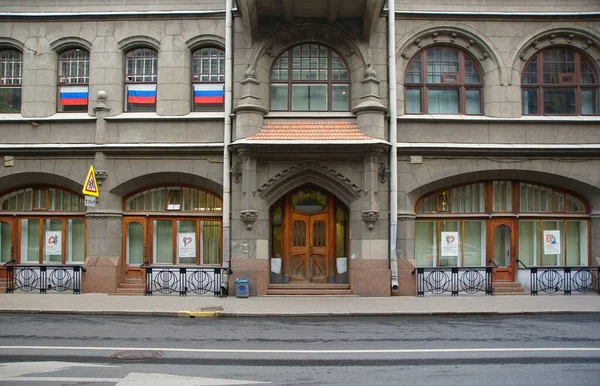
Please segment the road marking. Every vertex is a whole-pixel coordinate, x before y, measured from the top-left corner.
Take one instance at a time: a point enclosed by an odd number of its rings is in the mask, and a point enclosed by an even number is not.
[[[506,348],[457,348],[435,349],[333,349],[329,350],[285,349],[211,349],[189,348],[163,348],[141,347],[96,347],[56,346],[0,346],[1,350],[62,350],[85,351],[120,351],[145,350],[169,352],[212,353],[256,353],[279,354],[364,354],[415,353],[470,353],[493,352],[600,352],[600,348],[596,347],[548,347],[532,348],[528,347]]]

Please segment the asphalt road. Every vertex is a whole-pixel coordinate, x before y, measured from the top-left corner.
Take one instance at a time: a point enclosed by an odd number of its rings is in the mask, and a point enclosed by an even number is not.
[[[595,314],[576,315],[425,317],[214,318],[122,317],[24,314],[20,315],[0,315],[0,385],[182,385],[222,385],[266,383],[284,385],[593,385],[600,379],[600,318]]]

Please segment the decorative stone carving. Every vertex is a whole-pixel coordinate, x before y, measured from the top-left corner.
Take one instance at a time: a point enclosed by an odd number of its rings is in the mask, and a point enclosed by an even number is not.
[[[378,167],[378,172],[380,183],[385,183],[385,177],[389,175],[390,171],[389,167],[385,164],[384,163],[380,163]]]
[[[107,92],[102,90],[100,90],[97,95],[97,104],[94,108],[94,112],[103,111],[107,112],[111,110],[111,109],[107,104],[106,106],[107,96]]]
[[[250,64],[249,63],[248,67],[245,72],[245,78],[256,78],[256,69],[254,65]]]
[[[377,76],[376,71],[372,64],[370,62],[365,69],[364,73],[364,77],[365,79],[370,78],[376,78]]]
[[[367,223],[368,229],[371,230],[374,228],[374,225],[378,220],[380,213],[379,211],[371,210],[365,210],[367,211],[362,211],[362,218],[365,223]]]
[[[231,166],[230,171],[234,179],[234,182],[239,184],[240,178],[242,175],[242,166],[241,162],[236,162]]]
[[[254,210],[242,210],[244,211],[240,211],[240,217],[242,221],[246,224],[246,228],[251,231],[254,222],[257,220],[258,216],[258,211]]]
[[[108,175],[108,172],[105,170],[95,170],[95,177],[99,186],[102,186],[103,182],[107,179]]]

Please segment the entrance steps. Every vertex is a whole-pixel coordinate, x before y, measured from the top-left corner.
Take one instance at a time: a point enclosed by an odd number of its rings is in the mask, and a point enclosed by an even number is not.
[[[495,295],[528,295],[528,294],[519,282],[499,281],[493,281],[492,284],[492,290]]]
[[[266,295],[283,296],[353,296],[350,284],[326,284],[304,283],[300,283],[296,284],[269,284]]]
[[[145,280],[137,279],[125,278],[119,285],[114,295],[125,295],[129,296],[136,295],[144,295],[145,293],[146,285]]]

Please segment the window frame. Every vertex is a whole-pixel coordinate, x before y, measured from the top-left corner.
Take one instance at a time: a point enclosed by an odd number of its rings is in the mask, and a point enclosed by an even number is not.
[[[195,112],[212,111],[224,111],[225,60],[225,52],[223,48],[211,45],[199,47],[191,52],[191,111]],[[195,101],[195,86],[205,86],[207,90],[214,91],[220,90],[216,93],[221,95],[210,95],[213,97],[221,96],[222,101],[217,103],[206,102],[206,106],[200,106]],[[202,74],[202,62],[203,58],[208,58],[209,62],[207,74]],[[216,60],[218,69],[216,74],[212,74],[211,60]],[[204,57],[201,52],[206,50],[210,53]],[[201,80],[203,75],[208,76],[208,80]],[[214,55],[210,51],[216,50],[218,54]],[[216,81],[211,79],[212,75],[217,77]],[[198,63],[196,66],[196,60]]]
[[[125,52],[124,59],[124,112],[156,112],[157,108],[158,60],[158,50],[148,46],[137,46]],[[153,103],[129,103],[129,86],[140,86],[149,90],[139,90],[144,91],[153,90],[153,96],[145,96],[145,98],[154,98]],[[151,62],[151,74],[144,74],[144,69],[148,60]],[[133,72],[129,72],[130,68],[128,63],[133,63]],[[147,108],[142,108],[146,105],[150,106]],[[150,52],[153,55],[145,55]],[[141,73],[137,69],[142,68]],[[145,79],[150,76],[150,80]],[[135,53],[141,53],[138,55]]]
[[[460,115],[467,115],[480,116],[484,115],[484,102],[483,91],[484,87],[483,76],[484,72],[476,59],[468,53],[459,48],[441,45],[436,45],[421,50],[414,55],[407,65],[404,80],[404,94],[405,114],[416,115],[430,114],[435,115],[441,114]],[[428,77],[427,66],[427,53],[432,50],[441,48],[454,51],[458,53],[458,72],[448,72],[442,73],[442,81],[439,83],[431,83],[427,81]],[[456,90],[458,93],[458,99],[457,113],[436,113],[430,112],[428,100],[428,92],[431,90]],[[475,90],[479,91],[479,113],[475,114],[471,113],[467,113],[467,91]],[[419,90],[420,94],[419,100],[420,104],[420,112],[408,112],[407,105],[408,100],[407,93],[412,90]],[[465,83],[466,72],[465,59],[469,59],[480,79],[480,83]],[[408,82],[409,70],[413,63],[420,59],[420,82]],[[456,80],[450,79],[456,75]]]
[[[18,108],[13,107],[10,109],[2,110],[1,105],[0,106],[0,114],[20,114],[22,109],[22,94],[23,72],[23,53],[19,50],[13,47],[2,46],[0,49],[0,90],[4,90],[15,89],[16,94],[12,96],[13,102],[17,99],[19,104]],[[4,57],[10,53],[15,53],[14,57],[10,58],[6,58]],[[10,68],[12,76],[8,76],[7,72]]]
[[[523,116],[577,116],[581,115],[596,116],[600,114],[600,88],[599,71],[593,60],[591,60],[583,53],[578,50],[567,47],[551,47],[540,50],[529,58],[523,67],[520,79],[521,81],[521,111]],[[544,54],[554,50],[559,50],[563,52],[571,52],[574,56],[574,72],[570,73],[552,72],[559,77],[558,83],[544,83]],[[560,90],[573,90],[575,94],[575,100],[574,113],[556,114],[546,114],[545,110],[544,95],[544,91],[557,91]],[[582,92],[585,90],[594,90],[596,97],[594,114],[582,114]],[[536,91],[535,101],[537,106],[537,112],[533,113],[524,113],[525,101],[524,95],[526,91]],[[589,84],[584,84],[582,78],[582,66],[585,62],[591,70],[595,83]],[[531,80],[533,75],[529,74],[529,67],[537,59],[535,79],[536,77],[536,83],[525,83],[526,77]],[[574,76],[571,82],[563,81],[563,76]]]
[[[305,42],[289,47],[278,56],[272,63],[269,74],[269,111],[286,112],[341,112],[350,111],[350,107],[352,99],[351,92],[351,87],[352,81],[350,68],[342,55],[332,48],[326,45],[314,42]],[[310,46],[315,45],[318,51],[322,48],[327,49],[327,59],[326,80],[294,80],[292,75],[293,69],[294,49],[298,46],[301,52],[304,45],[309,45],[308,57],[304,56],[300,52],[300,61],[307,58],[309,63],[313,57],[310,51]],[[320,85],[325,85],[326,89],[326,96],[327,100],[325,109],[293,109],[293,85],[315,86]],[[283,85],[287,86],[287,90],[286,109],[274,109],[272,90],[274,85]],[[343,109],[333,109],[333,90],[335,85],[343,85],[347,86],[347,106]],[[333,75],[334,71],[343,71],[345,70],[347,74],[347,79],[337,80],[333,80]],[[273,74],[276,69],[280,74],[285,70],[287,73],[287,80],[273,79]],[[277,67],[280,60],[287,54],[288,63],[286,71],[284,67]],[[340,61],[340,69],[333,69],[332,60],[334,53]],[[305,69],[313,70],[313,66],[307,67],[302,66],[296,70]],[[322,71],[319,63],[315,69],[318,73]],[[317,54],[316,60],[321,59],[321,55]]]
[[[57,88],[57,112],[61,113],[76,112],[88,112],[89,102],[90,52],[86,49],[78,47],[72,47],[62,51],[58,55]],[[74,96],[74,99],[78,99],[77,104],[65,106],[84,106],[66,110],[62,103],[61,95],[63,87],[72,87],[73,93],[82,94],[85,87],[86,101],[85,105],[81,103],[82,95]],[[79,74],[80,70],[83,75],[66,75],[62,73],[64,63],[72,63],[69,67],[71,70],[75,67]],[[88,55],[83,58],[78,58],[76,53],[84,53]],[[76,81],[69,81],[74,77]],[[68,56],[73,54],[73,58]]]

